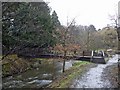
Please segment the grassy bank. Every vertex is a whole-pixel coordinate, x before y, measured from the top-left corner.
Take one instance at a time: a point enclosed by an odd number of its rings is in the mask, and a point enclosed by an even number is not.
[[[87,67],[92,64],[92,63],[84,61],[80,61],[82,62],[79,61],[77,62],[75,62],[72,67],[64,72],[57,80],[53,81],[53,83],[52,83],[47,87],[50,88],[68,88],[71,84],[73,80],[77,77],[79,76],[77,75],[80,75],[85,72]]]
[[[18,58],[17,55],[13,54],[15,55],[9,55],[2,60],[2,77],[3,77],[15,74],[23,72],[27,70],[28,68],[29,70],[30,65],[29,61],[26,60],[22,58]]]

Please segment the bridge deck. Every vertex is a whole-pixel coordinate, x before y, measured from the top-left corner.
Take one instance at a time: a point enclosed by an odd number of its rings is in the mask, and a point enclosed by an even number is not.
[[[86,61],[87,61],[95,63],[99,63],[104,64],[106,63],[104,57],[96,56],[90,57],[92,56],[81,56],[75,60]]]

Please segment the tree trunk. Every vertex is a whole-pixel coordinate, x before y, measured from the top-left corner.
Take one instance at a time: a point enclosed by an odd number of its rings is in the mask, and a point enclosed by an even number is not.
[[[63,67],[63,72],[65,72],[65,65],[66,53],[66,49],[64,52],[64,56]]]
[[[89,45],[90,35],[89,37],[90,33],[88,29],[88,31],[87,42],[87,51],[89,51]]]
[[[65,60],[64,58],[63,65],[63,72],[65,72]]]
[[[120,26],[118,29],[117,27],[118,39],[118,55],[120,55]],[[118,74],[120,71],[120,58],[118,57]],[[119,74],[118,75],[118,88],[120,88],[120,77],[119,79],[120,75],[120,74]]]

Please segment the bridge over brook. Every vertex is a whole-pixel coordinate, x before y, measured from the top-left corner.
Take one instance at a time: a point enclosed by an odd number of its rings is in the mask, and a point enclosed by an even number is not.
[[[50,54],[38,55],[32,56],[34,55],[26,55],[28,54],[24,55],[20,55],[19,53],[18,57],[22,57],[31,58],[64,58],[68,60],[70,59],[83,61],[87,61],[91,62],[96,63],[106,64],[105,57],[108,55],[106,54],[102,51],[97,52],[93,51],[83,51],[82,55],[76,56],[68,56],[68,54],[65,58],[64,55],[60,55]]]
[[[95,63],[97,63],[106,64],[105,57],[108,55],[104,53],[104,51],[97,52],[91,51],[89,52],[83,52],[83,56],[81,56],[75,59],[78,60],[85,61],[89,61]],[[87,54],[86,55],[86,53],[87,53]],[[89,54],[88,55],[88,53],[89,53]]]

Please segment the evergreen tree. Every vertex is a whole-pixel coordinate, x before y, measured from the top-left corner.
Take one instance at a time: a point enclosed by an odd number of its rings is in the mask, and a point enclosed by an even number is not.
[[[61,25],[59,20],[58,19],[57,13],[54,11],[53,10],[52,17],[52,21],[55,29],[56,28],[61,26],[59,25]]]
[[[51,16],[50,14],[50,10],[48,6],[45,2],[31,2],[27,3],[23,2],[3,2],[2,5],[2,10],[3,8],[2,15],[3,13],[2,17],[3,39],[3,53],[6,49],[6,51],[10,51],[17,48],[18,49],[20,49],[24,47],[30,47],[49,48],[49,47],[54,45],[55,43],[55,38],[53,37],[53,33],[52,33],[54,29]]]

